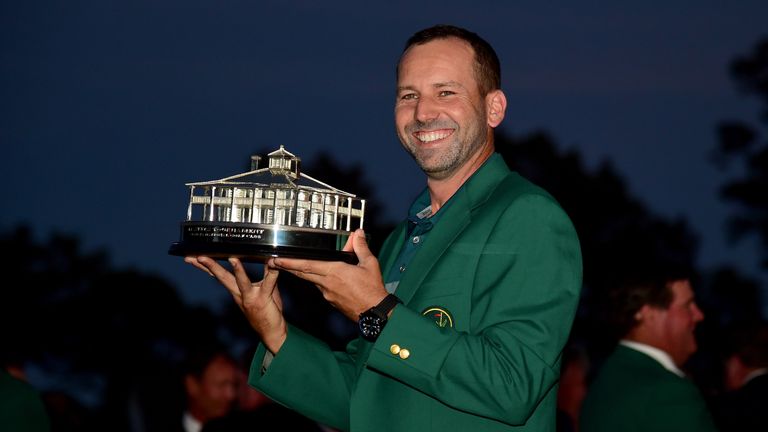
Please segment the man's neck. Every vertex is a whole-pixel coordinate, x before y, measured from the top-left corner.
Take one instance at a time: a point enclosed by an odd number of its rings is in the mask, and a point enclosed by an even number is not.
[[[427,184],[429,191],[431,202],[432,214],[435,214],[482,165],[494,153],[494,147],[492,142],[486,145],[454,173],[448,177],[441,179],[437,179],[428,177]]]

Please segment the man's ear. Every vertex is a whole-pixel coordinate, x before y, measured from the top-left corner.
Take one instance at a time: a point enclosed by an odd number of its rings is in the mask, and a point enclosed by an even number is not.
[[[652,317],[654,309],[651,306],[646,304],[641,307],[634,315],[634,318],[637,323],[641,323],[647,320]]]
[[[495,128],[501,123],[504,118],[507,105],[506,97],[502,90],[498,89],[490,92],[486,95],[485,99],[487,123],[491,128]]]
[[[647,304],[642,306],[638,312],[636,312],[635,317],[637,323],[645,323],[651,325],[655,325],[663,316],[666,313],[667,309]]]

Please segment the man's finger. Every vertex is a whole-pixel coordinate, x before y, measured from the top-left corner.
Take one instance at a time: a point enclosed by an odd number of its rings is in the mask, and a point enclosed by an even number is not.
[[[245,295],[246,294],[246,290],[250,290],[251,286],[251,282],[246,272],[244,267],[239,259],[233,257],[228,259],[230,264],[231,264],[234,276],[237,286],[242,294]]]
[[[234,282],[234,279],[230,272],[228,271],[216,261],[214,259],[204,256],[197,257],[197,262],[205,268],[215,277],[221,282],[225,284]]]
[[[203,256],[199,256],[196,260],[199,265],[206,269],[207,272],[212,275],[237,299],[241,297],[241,294],[237,286],[237,283],[233,275],[216,261],[208,257]]]
[[[308,260],[276,258],[274,261],[275,266],[280,269],[288,272],[300,278],[315,284],[322,285],[326,280],[328,274],[333,274],[331,267],[337,264],[333,262]]]
[[[279,270],[276,268],[264,265],[264,275],[262,283],[262,288],[266,288],[270,293],[276,285],[279,273]]]
[[[197,257],[193,256],[188,256],[184,258],[185,262],[205,272],[210,275],[210,276],[215,277],[213,273],[207,268],[198,262]]]
[[[296,274],[296,272],[307,275],[315,275],[322,276],[326,275],[325,266],[329,263],[322,261],[307,260],[301,259],[274,258],[274,263],[277,268]]]

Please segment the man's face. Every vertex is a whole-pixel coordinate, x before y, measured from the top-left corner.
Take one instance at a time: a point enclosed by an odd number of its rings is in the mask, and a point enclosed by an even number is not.
[[[670,354],[675,363],[679,366],[683,365],[687,360],[697,349],[694,331],[697,324],[705,317],[695,302],[694,295],[689,281],[685,280],[670,282],[669,287],[673,295],[673,299],[667,309],[654,308],[656,316],[651,322],[659,341],[659,347]]]
[[[412,46],[402,57],[398,70],[398,89],[395,110],[396,126],[399,138],[404,147],[414,158],[425,173],[431,178],[442,179],[450,177],[488,142],[489,128],[487,121],[485,98],[480,95],[473,68],[474,52],[469,44],[457,38],[436,39],[425,44]]]
[[[199,420],[204,422],[227,414],[231,408],[236,397],[237,385],[237,369],[231,362],[221,357],[216,357],[205,370],[201,378],[188,378],[187,387],[190,399],[190,411]]]

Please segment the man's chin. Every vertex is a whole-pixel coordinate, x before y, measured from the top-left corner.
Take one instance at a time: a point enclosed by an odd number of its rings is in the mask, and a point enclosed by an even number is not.
[[[436,159],[433,154],[426,155],[425,152],[421,152],[417,153],[411,153],[415,161],[422,171],[429,175],[433,173],[438,173],[444,170],[440,162],[433,159]]]
[[[437,168],[437,167],[426,168],[422,166],[422,171],[430,178],[436,180],[442,180],[449,177],[457,171],[454,169],[450,169],[442,167]]]

